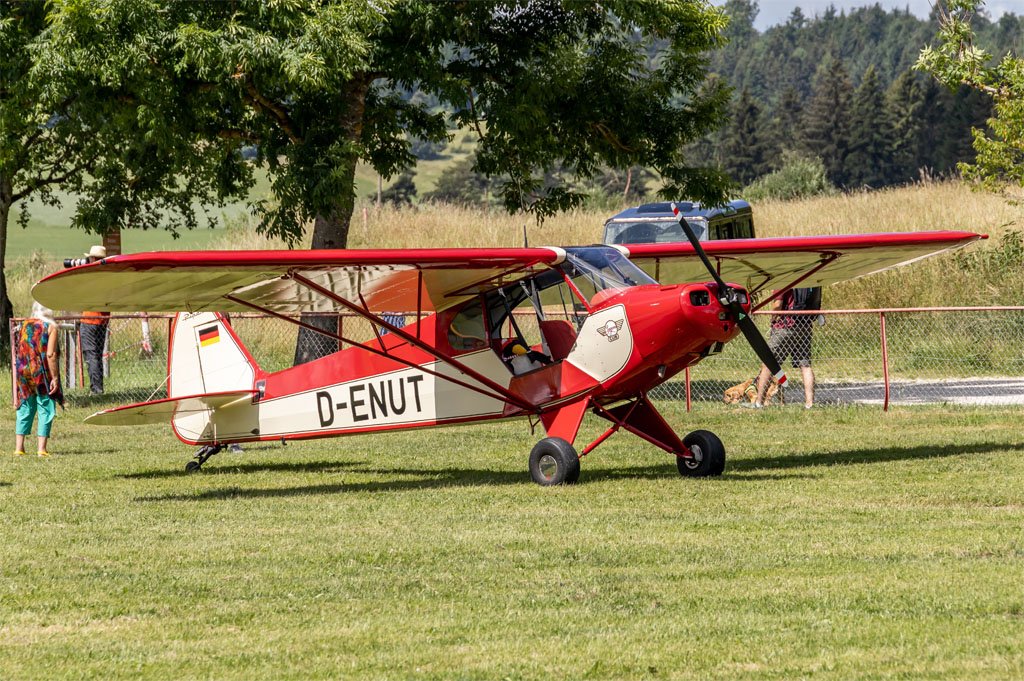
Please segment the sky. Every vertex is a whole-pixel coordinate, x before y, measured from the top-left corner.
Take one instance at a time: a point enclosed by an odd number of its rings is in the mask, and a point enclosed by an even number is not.
[[[934,0],[759,0],[760,11],[754,26],[759,30],[764,30],[770,26],[785,22],[795,7],[800,7],[806,17],[811,17],[822,14],[831,4],[839,10],[856,8],[877,3],[885,9],[908,9],[917,16],[925,19],[929,14]],[[985,8],[993,18],[997,18],[1003,14],[1012,11],[1018,14],[1024,13],[1024,0],[988,0],[985,4]],[[715,4],[724,4],[724,0],[713,0]]]

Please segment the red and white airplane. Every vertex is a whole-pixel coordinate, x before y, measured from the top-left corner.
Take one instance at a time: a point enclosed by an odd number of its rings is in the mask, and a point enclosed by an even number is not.
[[[582,458],[621,428],[674,455],[682,476],[721,475],[726,453],[718,436],[699,429],[681,439],[648,399],[648,391],[721,349],[742,331],[774,374],[784,375],[749,317],[753,298],[767,305],[772,290],[822,285],[884,270],[984,238],[975,233],[947,231],[699,242],[690,232],[691,243],[570,247],[463,249],[159,252],[116,256],[48,276],[34,286],[33,297],[55,310],[178,311],[169,345],[167,399],[111,409],[89,416],[89,423],[123,425],[169,421],[180,441],[201,448],[185,468],[195,470],[229,443],[327,437],[516,417],[536,418],[547,431],[528,458],[531,477],[542,486],[576,482]],[[256,310],[332,337],[348,347],[328,356],[278,372],[263,371],[221,313]],[[373,338],[360,341],[307,324],[300,313],[353,312],[374,325]],[[608,429],[578,452],[574,445],[583,416],[590,411],[610,422]],[[412,321],[400,329],[391,320],[398,313]],[[536,323],[521,322],[515,310],[528,311]]]

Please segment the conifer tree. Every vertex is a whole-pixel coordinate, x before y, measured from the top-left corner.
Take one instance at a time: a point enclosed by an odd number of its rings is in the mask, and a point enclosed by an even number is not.
[[[921,152],[924,132],[923,119],[925,108],[924,88],[912,71],[905,71],[893,84],[889,89],[886,96],[886,103],[892,128],[892,154],[889,179],[890,183],[904,183],[916,179],[919,168],[923,167]]]
[[[768,152],[761,126],[760,108],[747,89],[743,90],[733,109],[732,117],[726,133],[723,149],[723,167],[739,185],[745,185],[768,171]]]
[[[850,149],[851,107],[853,88],[846,70],[841,60],[832,57],[819,71],[812,97],[805,112],[800,143],[801,150],[812,157],[816,156],[822,159],[830,182],[842,187],[848,185],[849,181],[845,166]]]
[[[800,129],[802,124],[803,108],[799,92],[794,87],[786,87],[771,117],[766,123],[765,141],[768,148],[768,164],[771,170],[777,170],[782,167],[782,159],[785,152],[795,150],[797,146],[794,136]]]
[[[845,165],[848,186],[879,187],[891,183],[893,141],[891,124],[882,89],[874,67],[869,67],[865,74],[860,87],[856,90],[851,108],[850,151]]]

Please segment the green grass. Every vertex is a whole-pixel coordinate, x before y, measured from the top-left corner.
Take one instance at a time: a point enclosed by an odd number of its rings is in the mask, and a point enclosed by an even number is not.
[[[385,678],[440,679],[641,678],[672,679],[1003,679],[1024,677],[1024,461],[1018,409],[915,408],[884,413],[875,408],[749,411],[709,405],[687,416],[676,403],[663,403],[668,420],[681,431],[704,427],[719,433],[731,454],[725,477],[711,480],[682,479],[667,456],[628,435],[618,434],[585,459],[579,486],[546,490],[529,483],[524,462],[534,440],[523,421],[271,446],[215,456],[197,476],[182,473],[189,451],[164,428],[96,429],[79,424],[84,412],[71,411],[57,422],[52,460],[0,458],[0,525],[3,533],[0,592],[0,667],[3,678],[292,679]],[[581,441],[595,438],[602,426],[588,419]],[[5,405],[0,427],[11,434],[14,414]]]

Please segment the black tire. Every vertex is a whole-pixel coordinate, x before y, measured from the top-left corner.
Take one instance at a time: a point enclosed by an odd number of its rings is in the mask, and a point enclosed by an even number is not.
[[[698,430],[687,435],[683,441],[694,455],[693,459],[677,457],[677,466],[680,474],[687,477],[707,477],[721,475],[724,471],[726,455],[724,445],[715,434],[705,430]]]
[[[185,466],[185,471],[188,473],[193,473],[197,472],[201,469],[201,465],[198,461],[192,460],[187,462]]]
[[[529,460],[529,469],[533,481],[542,486],[565,485],[573,484],[578,481],[580,473],[580,462],[577,452],[568,442],[561,438],[549,438],[543,439],[537,443],[531,452]]]

